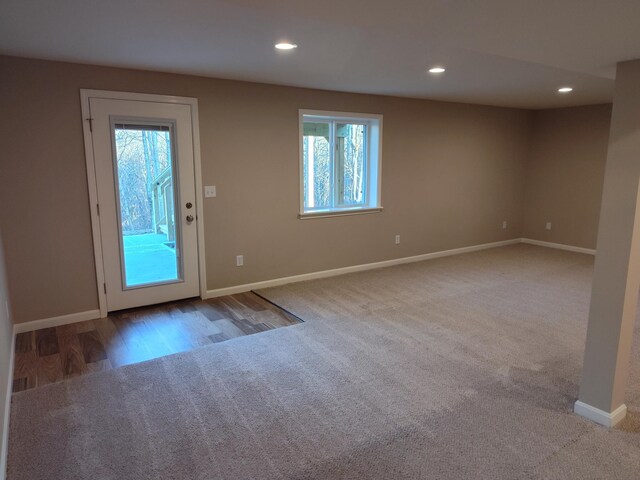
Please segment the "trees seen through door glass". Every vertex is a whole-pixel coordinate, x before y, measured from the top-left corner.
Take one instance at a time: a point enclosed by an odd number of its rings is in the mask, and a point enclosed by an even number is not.
[[[173,155],[170,126],[117,124],[114,127],[114,139],[117,161],[117,181],[119,208],[121,224],[121,245],[123,269],[123,288],[179,280],[179,269],[176,240]]]

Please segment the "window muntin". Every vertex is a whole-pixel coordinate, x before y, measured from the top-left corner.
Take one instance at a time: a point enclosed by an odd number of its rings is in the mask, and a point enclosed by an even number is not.
[[[380,208],[379,201],[379,147],[381,131],[381,116],[370,115],[361,117],[337,114],[306,114],[301,111],[301,214],[327,213]]]

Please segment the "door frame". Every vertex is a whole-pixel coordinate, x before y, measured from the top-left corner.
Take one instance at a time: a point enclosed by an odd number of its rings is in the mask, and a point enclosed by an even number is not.
[[[102,242],[98,209],[97,180],[96,175],[89,101],[94,98],[188,105],[190,107],[192,126],[192,134],[194,161],[194,171],[196,220],[198,250],[199,284],[200,298],[206,298],[206,264],[204,234],[203,191],[199,126],[198,102],[197,98],[162,95],[88,89],[80,89],[83,132],[91,220],[96,276],[96,286],[99,303],[100,317],[107,317],[107,295],[105,291],[105,280]]]

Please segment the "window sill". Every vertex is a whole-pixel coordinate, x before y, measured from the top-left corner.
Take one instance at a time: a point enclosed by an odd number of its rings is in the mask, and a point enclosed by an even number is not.
[[[298,215],[298,219],[304,219],[327,218],[341,216],[361,215],[365,214],[378,213],[383,211],[383,207],[376,207],[372,208],[367,208],[349,209],[341,210],[325,211],[302,213]]]

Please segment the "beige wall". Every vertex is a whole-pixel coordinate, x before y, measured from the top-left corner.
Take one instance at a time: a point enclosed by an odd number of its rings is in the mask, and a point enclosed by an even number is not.
[[[207,284],[209,289],[519,237],[522,231],[523,187],[531,113],[522,110],[332,92],[229,81],[188,76],[0,57],[2,121],[1,130],[0,220],[6,227],[5,242],[15,321],[20,322],[98,308],[94,269],[79,97],[79,88],[88,88],[191,96],[199,99],[203,177],[204,183],[218,186],[218,198],[205,200]],[[384,114],[382,186],[383,213],[327,219],[298,220],[298,135],[297,110],[301,108]],[[235,267],[236,254],[245,254],[245,267]],[[394,246],[394,234],[402,235],[402,244]],[[509,220],[509,229],[501,229],[502,220]]]
[[[523,236],[528,238],[588,248],[595,248],[597,235],[605,164],[606,160],[611,112],[611,104],[533,111],[530,155],[526,171],[526,181]],[[552,222],[552,230],[545,230],[546,222]]]
[[[6,469],[4,452],[7,446],[6,444],[8,432],[8,426],[5,422],[5,415],[9,408],[8,395],[10,372],[10,360],[12,336],[12,323],[9,314],[8,299],[8,289],[5,272],[1,232],[0,233],[0,478],[4,478],[4,473]]]

